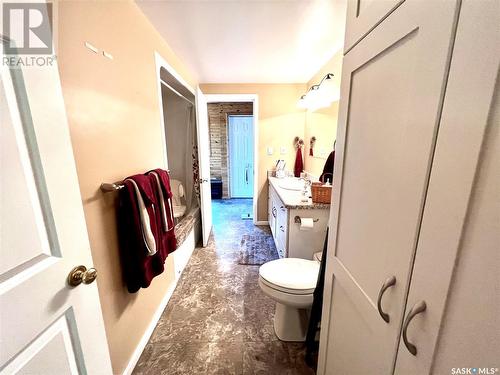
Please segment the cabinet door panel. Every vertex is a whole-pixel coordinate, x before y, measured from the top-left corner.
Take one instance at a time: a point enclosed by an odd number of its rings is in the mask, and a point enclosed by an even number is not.
[[[276,203],[276,211],[277,215],[276,224],[276,238],[277,246],[282,249],[284,255],[287,246],[287,241],[288,227],[287,223],[288,219],[288,210],[284,205],[278,197]]]
[[[344,50],[347,52],[363,37],[404,1],[405,0],[349,0],[347,8],[347,19],[345,41]]]
[[[342,71],[342,97],[339,114],[339,128],[337,136],[337,159],[334,178],[333,207],[330,224],[333,234],[329,238],[324,310],[325,323],[321,338],[319,374],[353,374],[366,373],[391,374],[397,346],[402,316],[421,217],[439,119],[456,19],[457,2],[424,2],[407,0],[392,13],[345,56]],[[377,310],[377,296],[382,285],[389,276],[396,276],[396,285],[388,289],[383,297],[382,308],[391,317],[389,322],[384,321]],[[337,310],[344,309],[335,298],[343,293],[342,299],[350,299],[351,313],[337,314]],[[346,341],[341,333],[357,332],[356,336]],[[358,360],[353,362],[345,356],[349,353],[355,356]]]
[[[273,237],[277,236],[276,235],[276,214],[275,207],[276,197],[275,199],[276,194],[271,184],[269,184],[269,223],[270,227]]]

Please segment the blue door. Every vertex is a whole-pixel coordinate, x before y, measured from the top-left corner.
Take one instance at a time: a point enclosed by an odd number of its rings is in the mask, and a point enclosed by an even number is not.
[[[254,157],[253,116],[228,116],[228,132],[229,154],[229,180],[230,194],[231,198],[253,198],[253,193],[254,170],[253,167]]]

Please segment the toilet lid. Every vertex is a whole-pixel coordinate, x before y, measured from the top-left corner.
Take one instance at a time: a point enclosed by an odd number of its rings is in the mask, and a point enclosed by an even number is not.
[[[305,290],[314,289],[316,286],[319,270],[319,264],[317,261],[295,258],[283,258],[264,263],[259,269],[259,275],[267,282],[283,288],[294,290]]]

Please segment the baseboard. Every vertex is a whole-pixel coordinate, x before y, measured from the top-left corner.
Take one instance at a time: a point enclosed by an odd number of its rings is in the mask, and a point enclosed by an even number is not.
[[[131,375],[136,365],[156,326],[174,291],[177,284],[177,280],[175,278],[172,283],[168,289],[164,297],[154,315],[150,323],[136,348],[133,353],[130,359],[128,364],[123,373],[123,375]]]
[[[177,285],[180,275],[176,275],[172,283],[167,290],[151,321],[141,339],[139,343],[133,353],[122,375],[131,375],[140,357],[163,313]],[[196,246],[196,236],[199,229],[195,226],[187,237],[193,237],[195,242],[191,241],[192,248],[193,251]],[[185,241],[181,246],[181,247],[186,244],[190,243]],[[189,258],[192,254],[192,251],[190,251]],[[174,267],[174,273],[175,271],[175,265]]]
[[[258,226],[262,226],[269,225],[269,221],[256,221],[254,224]]]

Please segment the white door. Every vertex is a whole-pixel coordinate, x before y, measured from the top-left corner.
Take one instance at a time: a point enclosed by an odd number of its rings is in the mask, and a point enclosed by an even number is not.
[[[69,272],[76,266],[82,265],[88,268],[93,266],[62,95],[57,65],[11,71],[2,65],[0,91],[1,131],[1,163],[0,176],[1,202],[0,279],[0,373],[5,374],[111,374],[111,367],[96,283],[82,284],[73,288],[66,283]]]
[[[253,162],[254,158],[253,131],[253,116],[228,116],[228,126],[229,160],[230,173],[229,174],[230,194],[231,198],[249,198],[253,197]]]
[[[345,55],[343,62],[341,96],[335,173],[330,227],[329,246],[325,284],[324,309],[320,349],[319,374],[391,374],[397,346],[414,253],[419,230],[443,97],[457,11],[457,1],[427,2],[407,0]]]
[[[203,247],[207,246],[212,227],[211,191],[210,178],[210,146],[209,139],[208,116],[208,110],[206,98],[198,86],[196,94],[197,132],[199,163],[200,200],[201,207],[202,233]]]

